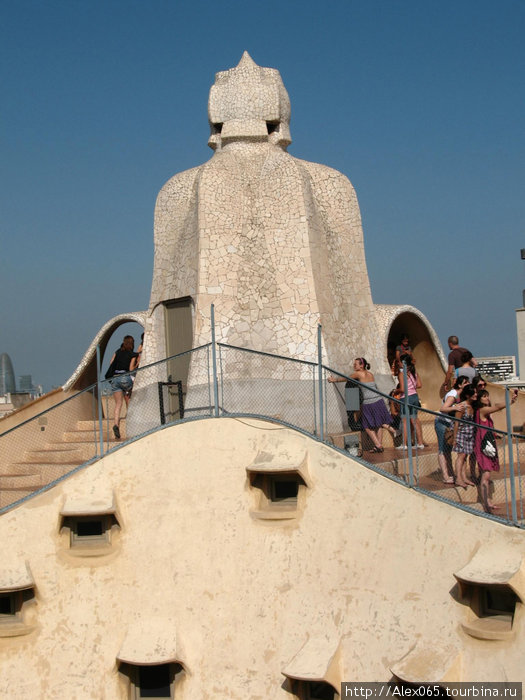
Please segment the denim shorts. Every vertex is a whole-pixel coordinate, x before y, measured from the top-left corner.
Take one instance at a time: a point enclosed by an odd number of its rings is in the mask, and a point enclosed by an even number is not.
[[[112,390],[112,394],[118,391],[127,392],[131,391],[133,384],[131,376],[128,374],[116,374],[111,378],[110,383]]]
[[[450,449],[447,445],[445,438],[445,434],[448,428],[452,427],[452,421],[444,417],[437,416],[435,420],[435,430],[438,440],[438,452],[441,454],[446,454],[450,452]]]
[[[408,395],[408,413],[410,417],[417,417],[417,409],[421,406],[417,392],[416,394]],[[401,411],[404,417],[406,414],[406,408],[404,402],[404,399],[400,399],[403,403],[401,403]]]

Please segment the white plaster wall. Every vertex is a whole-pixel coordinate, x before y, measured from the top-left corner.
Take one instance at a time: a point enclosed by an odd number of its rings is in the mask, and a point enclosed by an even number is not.
[[[25,637],[0,639],[0,696],[12,699],[41,698],[127,698],[125,679],[119,675],[115,661],[129,624],[142,620],[144,635],[148,636],[148,619],[166,615],[188,672],[176,691],[176,698],[212,698],[259,699],[292,697],[283,689],[281,671],[310,636],[326,636],[341,643],[342,680],[389,680],[391,666],[419,642],[431,642],[433,649],[452,644],[462,649],[462,680],[525,680],[522,662],[525,630],[518,619],[515,639],[510,642],[480,642],[458,631],[466,609],[454,599],[454,572],[463,567],[480,544],[490,542],[525,550],[524,533],[463,512],[400,486],[316,441],[277,425],[253,420],[212,419],[173,426],[127,446],[0,518],[0,537],[5,559],[28,559],[37,589],[36,630]],[[96,560],[71,558],[58,532],[59,512],[66,496],[113,491],[124,525],[113,556]],[[257,459],[299,464],[306,451],[310,484],[301,518],[287,522],[262,522],[249,516],[255,501],[244,470]]]

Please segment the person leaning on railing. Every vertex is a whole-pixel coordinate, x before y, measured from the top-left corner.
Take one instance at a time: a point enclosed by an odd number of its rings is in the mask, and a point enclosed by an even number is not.
[[[440,410],[440,415],[436,416],[434,426],[438,441],[438,462],[442,472],[443,480],[444,484],[454,484],[454,476],[449,474],[446,455],[450,453],[450,448],[447,442],[447,431],[451,431],[453,427],[453,421],[447,416],[451,415],[454,416],[456,411],[464,408],[458,402],[459,392],[470,383],[466,376],[460,376],[456,380],[452,389],[444,397]]]
[[[356,358],[354,361],[354,372],[349,378],[356,380],[362,384],[361,422],[365,431],[370,438],[374,446],[370,451],[376,453],[383,453],[382,438],[382,428],[386,428],[394,438],[399,434],[391,425],[392,417],[386,408],[384,400],[378,394],[374,376],[370,371],[370,365],[365,358]],[[327,379],[331,383],[335,382],[346,381],[344,377],[335,377],[330,375]]]

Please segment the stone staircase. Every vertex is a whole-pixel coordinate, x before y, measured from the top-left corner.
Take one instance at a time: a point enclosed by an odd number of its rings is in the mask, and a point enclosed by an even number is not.
[[[437,445],[431,443],[426,449],[413,451],[413,469],[415,481],[419,487],[441,497],[449,502],[468,506],[476,510],[483,511],[479,486],[462,487],[443,483],[437,457]],[[508,457],[502,444],[499,449],[501,470],[491,474],[491,498],[500,508],[494,513],[505,518],[510,516],[511,510],[510,499],[510,486]],[[409,468],[407,453],[386,447],[380,455],[365,453],[362,457],[382,470],[408,482]],[[525,514],[525,477],[519,464],[525,464],[525,445],[513,445],[513,453],[515,472],[516,503],[518,512],[518,520],[523,521]],[[470,475],[470,464],[466,470]],[[476,474],[480,473],[476,466]]]
[[[0,508],[7,506],[27,496],[68,473],[80,465],[96,457],[99,453],[100,447],[98,423],[95,427],[93,421],[78,420],[74,429],[63,433],[60,441],[48,442],[38,449],[27,449],[21,453],[20,460],[7,463],[0,463]],[[104,453],[116,444],[112,431],[112,421],[104,420],[103,427]],[[125,418],[120,423],[122,440],[125,440]]]

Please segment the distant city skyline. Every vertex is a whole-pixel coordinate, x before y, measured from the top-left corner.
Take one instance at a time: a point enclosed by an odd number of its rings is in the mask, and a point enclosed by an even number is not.
[[[0,355],[0,397],[4,397],[10,394],[25,393],[40,395],[43,390],[41,383],[34,384],[32,374],[14,375],[13,364],[8,354],[4,353]],[[18,382],[16,380],[18,375]]]
[[[34,384],[32,374],[24,374],[16,375],[14,371],[14,365],[10,356],[6,353],[0,353],[0,396],[4,396],[10,393],[30,393],[34,391],[38,391],[41,387],[41,383]],[[16,381],[18,376],[18,382]]]
[[[153,268],[153,213],[156,195],[169,176],[210,159],[206,103],[215,72],[236,66],[245,48],[258,64],[279,69],[292,103],[290,154],[335,168],[350,177],[360,202],[369,275],[374,303],[413,304],[428,317],[446,350],[446,338],[453,333],[478,356],[517,355],[515,309],[522,305],[525,197],[524,67],[525,3],[507,0],[497,5],[487,0],[438,3],[336,0],[322,7],[310,0],[260,5],[231,0],[221,6],[200,0],[194,2],[97,0],[87,4],[6,0],[2,7],[3,161],[0,190],[2,251],[0,274],[11,301],[1,306],[2,346],[21,371],[32,374],[47,390],[67,381],[100,327],[113,315],[147,309]],[[121,342],[120,336],[108,345],[108,354]]]

